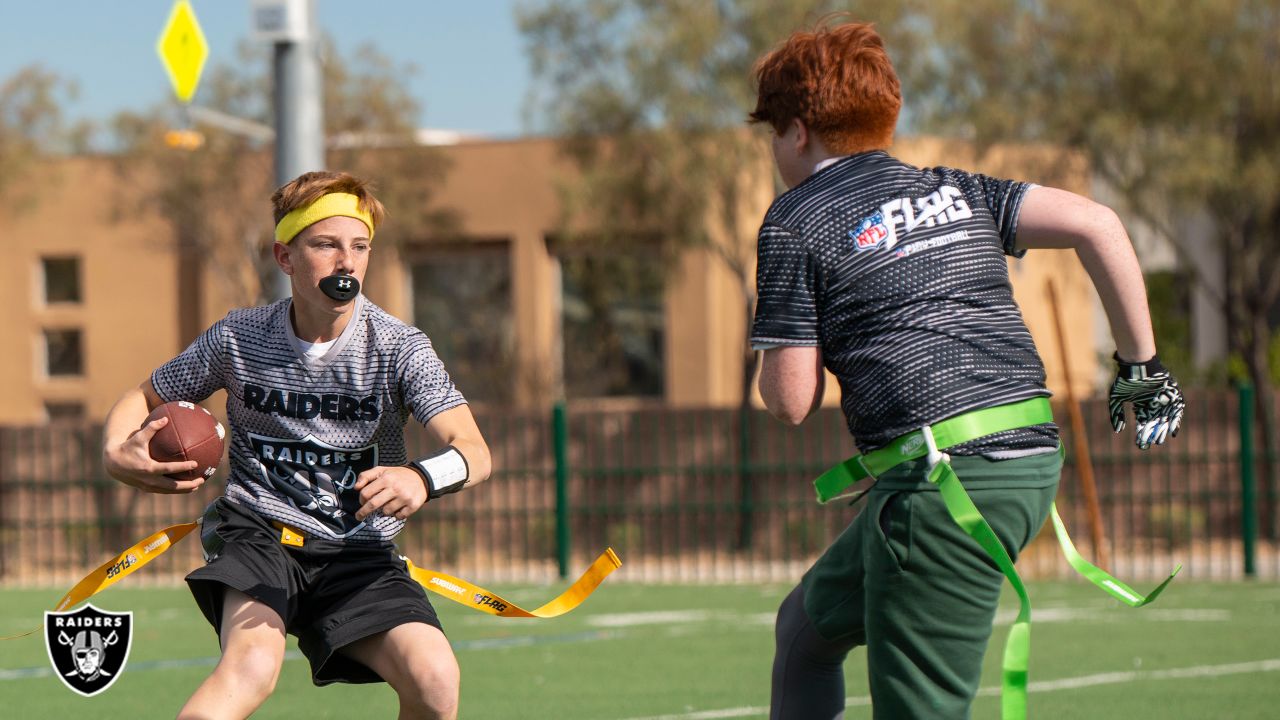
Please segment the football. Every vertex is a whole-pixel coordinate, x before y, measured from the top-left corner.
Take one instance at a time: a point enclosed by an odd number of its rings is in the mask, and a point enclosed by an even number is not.
[[[177,480],[207,479],[214,474],[221,460],[224,448],[225,430],[209,411],[193,403],[184,401],[174,401],[158,406],[148,416],[143,425],[163,417],[169,417],[169,422],[152,437],[149,446],[150,457],[161,462],[178,462],[186,460],[193,460],[199,463],[197,467],[186,472],[170,474],[167,476]]]

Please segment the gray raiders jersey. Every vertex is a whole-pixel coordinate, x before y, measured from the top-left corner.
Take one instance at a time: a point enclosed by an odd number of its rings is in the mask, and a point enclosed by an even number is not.
[[[220,389],[227,389],[227,414],[230,426],[230,473],[225,494],[232,501],[317,538],[358,543],[388,543],[402,528],[405,522],[377,514],[362,522],[354,519],[361,502],[352,487],[361,472],[377,466],[395,466],[407,463],[403,429],[410,415],[424,424],[437,414],[465,403],[423,332],[398,320],[360,295],[347,327],[323,356],[307,360],[291,325],[289,298],[266,306],[231,311],[180,354],[153,372],[151,382],[162,400],[201,402]]]

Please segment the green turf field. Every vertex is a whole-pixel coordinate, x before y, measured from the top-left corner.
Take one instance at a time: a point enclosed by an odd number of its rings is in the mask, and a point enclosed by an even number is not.
[[[772,647],[772,612],[788,588],[781,586],[656,586],[608,582],[580,608],[554,621],[491,618],[442,600],[438,606],[463,668],[462,718],[509,719],[765,718]],[[1200,584],[1176,581],[1155,605],[1137,610],[1125,608],[1086,584],[1031,584],[1036,614],[1033,632],[1031,716],[1043,718],[1275,718],[1280,700],[1280,584]],[[171,717],[213,665],[217,650],[215,638],[184,589],[124,588],[111,589],[93,599],[98,608],[134,611],[135,635],[127,669],[113,687],[92,699],[75,695],[52,676],[40,635],[0,643],[0,718],[91,717],[95,720]],[[395,695],[386,685],[312,687],[306,664],[294,651],[288,655],[277,690],[254,718],[395,717]],[[0,591],[0,636],[20,632],[40,622],[42,611],[60,596],[62,589]],[[998,661],[1005,625],[1000,625],[987,660],[984,688],[973,717],[997,718]],[[856,650],[847,664],[849,718],[869,716],[864,657]],[[526,608],[556,595],[560,587],[493,588]],[[1000,617],[1006,624],[1016,605],[1008,594]]]

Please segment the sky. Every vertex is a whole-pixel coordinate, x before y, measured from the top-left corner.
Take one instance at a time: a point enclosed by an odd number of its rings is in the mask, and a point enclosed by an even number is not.
[[[408,90],[422,108],[418,126],[505,137],[527,133],[522,111],[530,80],[524,45],[516,26],[516,0],[314,0],[320,30],[333,38],[344,55],[370,43],[396,64],[413,63],[418,71],[408,79]],[[174,2],[168,0],[0,0],[0,83],[25,66],[37,64],[78,85],[78,95],[65,106],[69,119],[106,120],[120,110],[144,111],[166,101],[177,102],[155,48]],[[251,36],[250,0],[190,0],[210,50],[204,69],[235,62],[237,44]],[[199,88],[192,104],[202,102]]]

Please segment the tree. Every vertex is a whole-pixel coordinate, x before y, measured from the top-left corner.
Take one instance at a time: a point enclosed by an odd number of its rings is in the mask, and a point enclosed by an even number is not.
[[[814,21],[830,2],[775,3],[758,0],[727,2],[616,0],[552,0],[522,13],[519,26],[527,39],[539,94],[534,97],[549,126],[563,137],[563,150],[580,172],[580,179],[563,189],[564,255],[589,244],[593,252],[612,256],[622,275],[645,273],[644,266],[627,270],[625,260],[638,241],[669,269],[685,250],[702,249],[712,252],[736,278],[746,327],[754,315],[754,238],[760,218],[748,215],[761,176],[769,176],[768,151],[761,135],[742,128],[748,112],[755,104],[750,70],[756,58],[792,30]],[[739,485],[742,511],[739,546],[750,546],[752,489],[749,471],[749,425],[755,357],[744,337],[738,420]],[[603,306],[620,285],[596,281],[595,303]],[[601,326],[602,347],[610,347],[611,327]]]
[[[997,143],[1023,141],[1061,145],[1084,153],[1096,173],[1119,191],[1132,212],[1178,243],[1180,225],[1200,212],[1211,219],[1228,269],[1222,305],[1229,319],[1231,348],[1258,389],[1258,411],[1269,457],[1277,457],[1277,430],[1268,355],[1277,346],[1275,320],[1280,298],[1280,85],[1280,9],[1272,0],[1214,0],[1177,6],[1092,0],[866,0],[856,5],[856,18],[876,22],[902,79],[905,105],[902,127],[961,138],[985,149]],[[724,215],[742,191],[741,168],[762,151],[745,136],[728,134],[755,101],[748,70],[759,54],[794,30],[811,26],[831,4],[826,2],[551,0],[521,18],[550,127],[565,134],[567,150],[583,170],[583,180],[568,190],[567,209],[586,226],[624,231],[639,227],[662,227],[672,248],[715,245],[703,219],[718,207],[729,238],[744,238],[748,230]],[[754,246],[715,248],[741,278],[748,309],[751,285],[739,262]],[[1186,261],[1187,270],[1200,275],[1199,263]],[[751,374],[744,373],[744,400]]]
[[[265,200],[271,189],[271,155],[261,140],[193,120],[183,109],[166,105],[138,113],[125,111],[112,118],[110,127],[117,152],[111,157],[121,181],[137,188],[133,203],[119,207],[120,214],[156,213],[170,225],[178,262],[180,343],[187,343],[203,330],[204,320],[201,304],[206,266],[216,269],[211,275],[229,297],[243,298],[245,306],[263,300],[270,278],[270,219]],[[262,58],[242,46],[239,64],[214,66],[204,82],[201,94],[203,105],[232,117],[261,122],[267,118],[270,90],[265,74],[261,72]],[[177,127],[191,127],[202,141],[192,149],[171,143],[165,135]],[[170,238],[156,238],[157,249],[169,247]]]
[[[340,57],[330,41],[325,43],[326,51],[322,53],[325,82],[324,107],[329,167],[374,179],[379,198],[388,209],[389,222],[378,234],[379,241],[399,244],[412,239],[446,236],[457,230],[456,213],[435,203],[435,193],[447,174],[447,161],[438,150],[417,142],[419,102],[409,94],[404,79],[417,72],[411,64],[396,65],[370,45],[357,48],[351,58]]]
[[[1278,457],[1275,391],[1269,357],[1278,343],[1275,323],[1280,314],[1280,85],[1280,8],[1273,0],[1207,0],[1173,7],[1158,3],[1118,3],[1102,0],[1040,1],[1014,0],[936,0],[911,7],[914,22],[894,27],[890,43],[908,90],[907,99],[924,127],[971,136],[981,147],[1008,140],[1048,141],[1076,149],[1087,155],[1092,169],[1121,193],[1131,211],[1175,243],[1189,272],[1209,288],[1225,287],[1219,300],[1228,319],[1230,347],[1258,391],[1256,411],[1269,458]],[[1207,278],[1179,229],[1200,214],[1210,219],[1226,268],[1227,279]],[[1271,484],[1275,488],[1277,468],[1271,468]]]
[[[32,167],[54,156],[83,151],[88,143],[92,127],[87,121],[71,122],[66,118],[65,107],[76,95],[75,85],[36,64],[21,69],[0,83],[0,194],[7,212],[21,212],[23,208],[40,201],[42,182],[58,182],[58,176],[31,172]],[[67,458],[93,457],[97,454],[87,449],[97,442],[97,434],[85,428],[68,429],[68,441],[74,446],[65,454]],[[95,483],[90,490],[104,507],[113,502],[104,483]],[[105,540],[113,543],[118,536],[107,528]],[[20,456],[30,449],[19,449]]]
[[[113,120],[119,173],[138,186],[141,206],[157,213],[168,221],[178,239],[179,265],[185,288],[198,288],[202,264],[209,262],[230,296],[243,298],[247,306],[265,300],[276,269],[271,253],[272,227],[267,199],[274,185],[271,150],[263,140],[162,106],[143,113],[122,113]],[[342,57],[330,41],[325,41],[321,52],[328,168],[345,170],[373,179],[393,221],[378,238],[386,244],[449,227],[450,214],[434,207],[432,198],[447,169],[437,150],[417,145],[414,128],[419,106],[405,90],[401,79],[414,70],[407,66],[397,67],[371,47],[358,48],[352,57]],[[270,128],[270,83],[265,53],[242,45],[238,63],[214,67],[201,92],[201,105],[222,114]],[[189,123],[204,140],[196,149],[176,147],[165,141],[167,131]],[[192,310],[185,334],[189,340],[203,327],[197,296],[189,299]]]
[[[803,4],[704,2],[645,2],[637,0],[553,0],[522,12],[519,26],[527,39],[537,91],[533,103],[551,129],[563,138],[563,150],[580,172],[580,179],[563,188],[561,254],[570,255],[587,247],[599,255],[612,255],[622,265],[638,243],[670,269],[684,250],[695,248],[711,250],[738,279],[748,322],[754,306],[753,268],[755,219],[744,216],[744,208],[768,154],[759,136],[741,129],[754,97],[749,73],[753,59],[782,33],[813,13]],[[742,403],[749,401],[755,356],[744,353]],[[608,286],[592,294],[597,304],[611,303]],[[592,309],[594,317],[605,315],[600,308]],[[650,269],[631,265],[638,274]],[[600,327],[607,338],[610,327]]]
[[[9,194],[10,205],[16,206],[37,196],[33,189],[15,181],[28,178],[27,170],[32,163],[55,154],[80,151],[86,145],[90,129],[87,122],[69,122],[65,115],[64,105],[75,98],[76,86],[36,64],[19,69],[16,73],[0,82],[0,193]]]
[[[271,148],[262,138],[228,130],[225,124],[211,124],[165,106],[140,113],[123,112],[112,120],[116,168],[122,182],[135,188],[136,204],[119,208],[121,213],[154,212],[171,226],[173,236],[156,241],[165,247],[174,242],[178,257],[180,342],[194,339],[206,326],[201,303],[205,275],[224,284],[223,291],[248,306],[266,301],[272,279],[278,271],[272,256],[273,227],[268,198],[274,186]],[[435,149],[418,146],[413,132],[418,107],[398,80],[410,69],[394,67],[373,49],[361,48],[353,58],[343,58],[326,42],[323,71],[329,168],[348,170],[376,181],[380,198],[391,208],[388,232],[379,232],[379,245],[394,243],[448,226],[449,214],[433,208],[433,190],[442,179],[446,168]],[[200,94],[202,105],[226,116],[270,127],[270,82],[264,54],[242,46],[239,63],[212,68]],[[118,521],[110,526],[128,528],[122,521],[135,512],[137,493],[122,508],[107,489],[97,501],[103,515]],[[169,130],[189,124],[203,141],[195,148],[176,146],[165,141]]]

